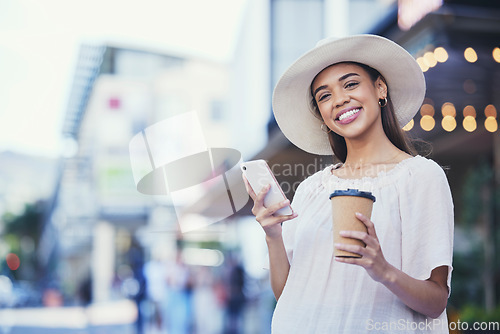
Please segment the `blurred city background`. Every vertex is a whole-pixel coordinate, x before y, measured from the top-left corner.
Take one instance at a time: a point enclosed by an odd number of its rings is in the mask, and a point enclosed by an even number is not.
[[[399,43],[417,59],[427,80],[427,96],[419,112],[405,128],[413,138],[422,138],[433,146],[429,156],[445,167],[455,202],[455,241],[452,289],[447,312],[451,321],[500,321],[500,260],[498,254],[500,207],[500,140],[496,111],[500,106],[500,2],[484,0],[196,0],[184,1],[162,0],[128,1],[0,0],[0,328],[3,333],[190,333],[203,334],[234,333],[268,333],[275,302],[265,269],[266,249],[263,232],[251,213],[251,199],[239,212],[212,224],[204,224],[227,204],[228,191],[206,185],[189,205],[190,218],[202,223],[200,228],[183,231],[179,223],[182,213],[168,193],[154,195],[138,192],[128,147],[133,137],[158,122],[195,110],[208,148],[229,148],[240,152],[242,160],[267,159],[290,200],[299,182],[332,162],[331,157],[314,156],[300,151],[284,138],[271,115],[271,91],[282,72],[297,58],[322,38],[362,33],[380,34]],[[235,165],[227,162],[215,167],[219,174]],[[184,132],[186,140],[194,133]]]

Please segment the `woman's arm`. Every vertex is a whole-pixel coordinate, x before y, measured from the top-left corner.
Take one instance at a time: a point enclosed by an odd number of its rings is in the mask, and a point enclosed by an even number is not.
[[[385,280],[381,282],[398,297],[404,303],[409,307],[416,311],[426,315],[432,318],[437,318],[443,312],[446,307],[448,296],[448,289],[446,284],[448,272],[447,266],[441,266],[432,270],[430,278],[426,280],[420,280],[413,278],[392,266],[387,272]]]
[[[341,236],[362,240],[366,245],[366,247],[342,244],[335,244],[336,248],[360,254],[362,258],[345,258],[335,257],[338,262],[353,264],[362,266],[374,280],[383,284],[399,298],[404,303],[409,307],[416,311],[432,318],[438,317],[444,310],[447,303],[448,293],[447,280],[448,270],[447,266],[441,266],[432,270],[430,278],[426,280],[419,280],[411,277],[388,263],[385,259],[382,253],[378,238],[375,231],[374,224],[366,217],[361,214],[356,214],[357,218],[365,224],[368,232],[348,231],[342,231]]]
[[[243,176],[247,192],[255,202],[251,212],[256,216],[256,219],[262,227],[266,234],[266,240],[269,254],[270,274],[270,279],[271,287],[277,301],[280,297],[288,277],[290,266],[283,241],[282,236],[282,230],[281,223],[288,220],[295,218],[297,214],[277,216],[273,216],[274,212],[290,204],[289,200],[284,201],[275,205],[270,206],[266,208],[263,203],[264,198],[270,188],[269,185],[263,188],[258,195],[254,192],[245,177]]]
[[[270,281],[271,287],[277,301],[281,295],[287,279],[290,267],[288,259],[286,253],[282,237],[281,236],[273,238],[266,236],[266,240],[268,248],[269,255],[270,271]]]

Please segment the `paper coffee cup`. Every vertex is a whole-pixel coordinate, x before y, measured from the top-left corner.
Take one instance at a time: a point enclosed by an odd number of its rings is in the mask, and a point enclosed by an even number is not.
[[[371,218],[371,214],[375,198],[371,192],[360,191],[357,189],[348,189],[346,190],[336,190],[329,196],[332,205],[333,227],[333,235],[334,243],[338,243],[354,245],[359,245],[365,248],[365,243],[360,240],[339,236],[339,231],[360,231],[367,232],[367,228],[355,215],[356,211],[364,215],[368,218]],[[341,257],[354,257],[359,258],[361,255],[334,248],[334,255]]]

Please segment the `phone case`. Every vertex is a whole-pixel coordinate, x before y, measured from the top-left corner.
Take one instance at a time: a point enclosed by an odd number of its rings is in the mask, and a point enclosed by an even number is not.
[[[260,192],[264,186],[270,184],[271,187],[264,199],[264,206],[268,207],[283,201],[287,199],[275,177],[265,160],[254,160],[241,163],[240,167],[243,173],[244,174],[253,190],[256,194]],[[294,214],[291,205],[277,210],[274,215],[289,215]]]

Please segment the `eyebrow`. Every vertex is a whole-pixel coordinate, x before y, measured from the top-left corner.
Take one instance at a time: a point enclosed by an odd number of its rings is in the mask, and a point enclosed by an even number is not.
[[[355,73],[347,73],[339,78],[339,82],[344,80],[352,76],[359,76],[359,74]],[[319,87],[318,87],[314,92],[313,96],[317,96],[316,95],[319,91],[328,87],[327,85],[323,85]]]

